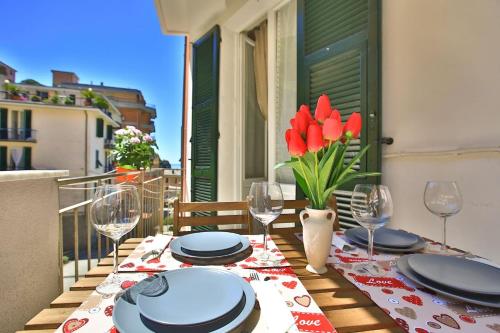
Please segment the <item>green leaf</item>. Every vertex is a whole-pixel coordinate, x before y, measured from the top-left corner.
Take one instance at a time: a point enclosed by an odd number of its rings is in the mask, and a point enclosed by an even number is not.
[[[354,164],[358,162],[366,152],[369,149],[370,145],[366,145],[362,150],[358,152],[355,156],[349,163],[345,168],[344,170],[339,176],[337,180],[337,181],[341,181],[347,174]]]
[[[328,185],[328,181],[332,172],[332,168],[335,158],[338,147],[337,145],[330,154],[326,153],[328,154],[324,156],[328,158],[322,166],[320,162],[320,172],[319,177],[320,191],[323,192],[327,186]],[[322,162],[326,158],[323,158]]]
[[[361,172],[359,173],[355,173],[348,176],[344,178],[338,182],[337,186],[340,186],[352,180],[362,178],[375,176],[379,176],[382,174],[378,172]]]

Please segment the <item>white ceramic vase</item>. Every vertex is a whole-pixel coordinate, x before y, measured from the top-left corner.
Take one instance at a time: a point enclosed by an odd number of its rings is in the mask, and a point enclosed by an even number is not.
[[[308,262],[306,269],[310,272],[317,274],[323,274],[327,272],[327,269],[325,265],[330,252],[333,232],[333,225],[336,216],[334,210],[327,208],[323,210],[311,209],[310,207],[306,207],[300,214],[300,218],[303,228],[303,241],[306,255]]]

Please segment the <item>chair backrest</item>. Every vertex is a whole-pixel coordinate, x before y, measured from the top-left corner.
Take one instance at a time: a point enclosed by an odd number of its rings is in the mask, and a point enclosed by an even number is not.
[[[178,235],[188,233],[193,231],[180,231],[184,227],[216,226],[241,225],[241,228],[221,228],[225,231],[234,232],[241,234],[250,234],[252,233],[248,208],[248,204],[246,201],[230,202],[181,202],[175,199],[174,204],[173,234]],[[229,214],[218,215],[218,212],[226,212]],[[194,213],[198,216],[193,216]]]
[[[302,210],[309,205],[309,201],[306,199],[299,199],[295,200],[284,200],[284,210],[282,214],[270,225],[273,232],[278,230],[282,231],[287,230],[300,232],[301,228],[300,216],[299,215],[301,210]],[[336,215],[333,227],[334,230],[339,230],[340,228],[339,219],[337,211],[336,199],[333,195],[329,203],[329,207],[330,207],[335,211]]]
[[[248,204],[246,201],[230,202],[182,202],[175,200],[173,205],[174,209],[173,234],[178,235],[188,233],[193,231],[180,231],[184,227],[216,226],[231,225],[241,225],[241,228],[232,228],[228,229],[222,228],[226,231],[235,232],[241,234],[253,234],[252,219],[248,209]],[[299,199],[297,200],[284,200],[284,212],[270,225],[271,231],[301,232],[301,226],[299,214],[310,202],[305,199]],[[333,227],[335,231],[340,229],[337,207],[335,196],[333,195],[329,205],[336,213],[335,221]],[[192,216],[195,213],[200,213],[206,216]],[[230,214],[218,215],[218,212],[227,212]]]

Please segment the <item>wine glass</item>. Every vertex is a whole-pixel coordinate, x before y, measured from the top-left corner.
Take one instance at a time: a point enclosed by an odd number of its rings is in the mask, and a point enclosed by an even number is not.
[[[264,261],[274,261],[278,258],[271,258],[267,251],[267,245],[268,225],[278,218],[283,209],[283,196],[281,188],[278,183],[270,182],[253,182],[251,186],[248,198],[250,212],[254,218],[264,225],[264,248],[262,253],[257,257]]]
[[[118,271],[118,243],[121,237],[131,231],[138,223],[141,212],[141,204],[136,186],[130,185],[122,185],[107,185],[99,186],[94,195],[93,201],[91,204],[90,211],[92,222],[95,228],[99,233],[112,239],[114,251],[113,262],[114,266],[112,280],[102,282],[95,290],[102,295],[111,295],[121,290],[120,281],[116,274]]]
[[[373,243],[375,230],[387,224],[393,213],[393,205],[391,195],[387,186],[370,184],[359,184],[355,186],[352,194],[351,203],[351,211],[353,216],[360,225],[367,229],[368,233],[368,257],[369,261],[373,261]]]
[[[442,218],[443,218],[443,241],[441,245],[441,252],[446,253],[448,248],[446,241],[446,226],[447,218],[459,213],[463,204],[460,190],[457,183],[453,181],[428,181],[424,193],[424,203],[427,209],[432,213]]]

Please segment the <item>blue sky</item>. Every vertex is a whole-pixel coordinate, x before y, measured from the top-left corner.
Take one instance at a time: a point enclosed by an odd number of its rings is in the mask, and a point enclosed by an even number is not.
[[[92,0],[78,1],[56,0],[45,1],[35,0],[1,0],[2,8],[9,8],[7,15],[2,15],[2,29],[0,47],[0,60],[18,70],[16,81],[31,78],[50,86],[52,82],[50,69],[56,69],[76,72],[80,79],[80,83],[91,83],[98,84],[102,81],[106,85],[135,88],[142,90],[147,102],[156,105],[158,116],[155,121],[157,139],[161,157],[173,163],[179,163],[181,145],[180,141],[181,129],[184,38],[177,36],[166,36],[161,33],[159,22],[153,0]]]

